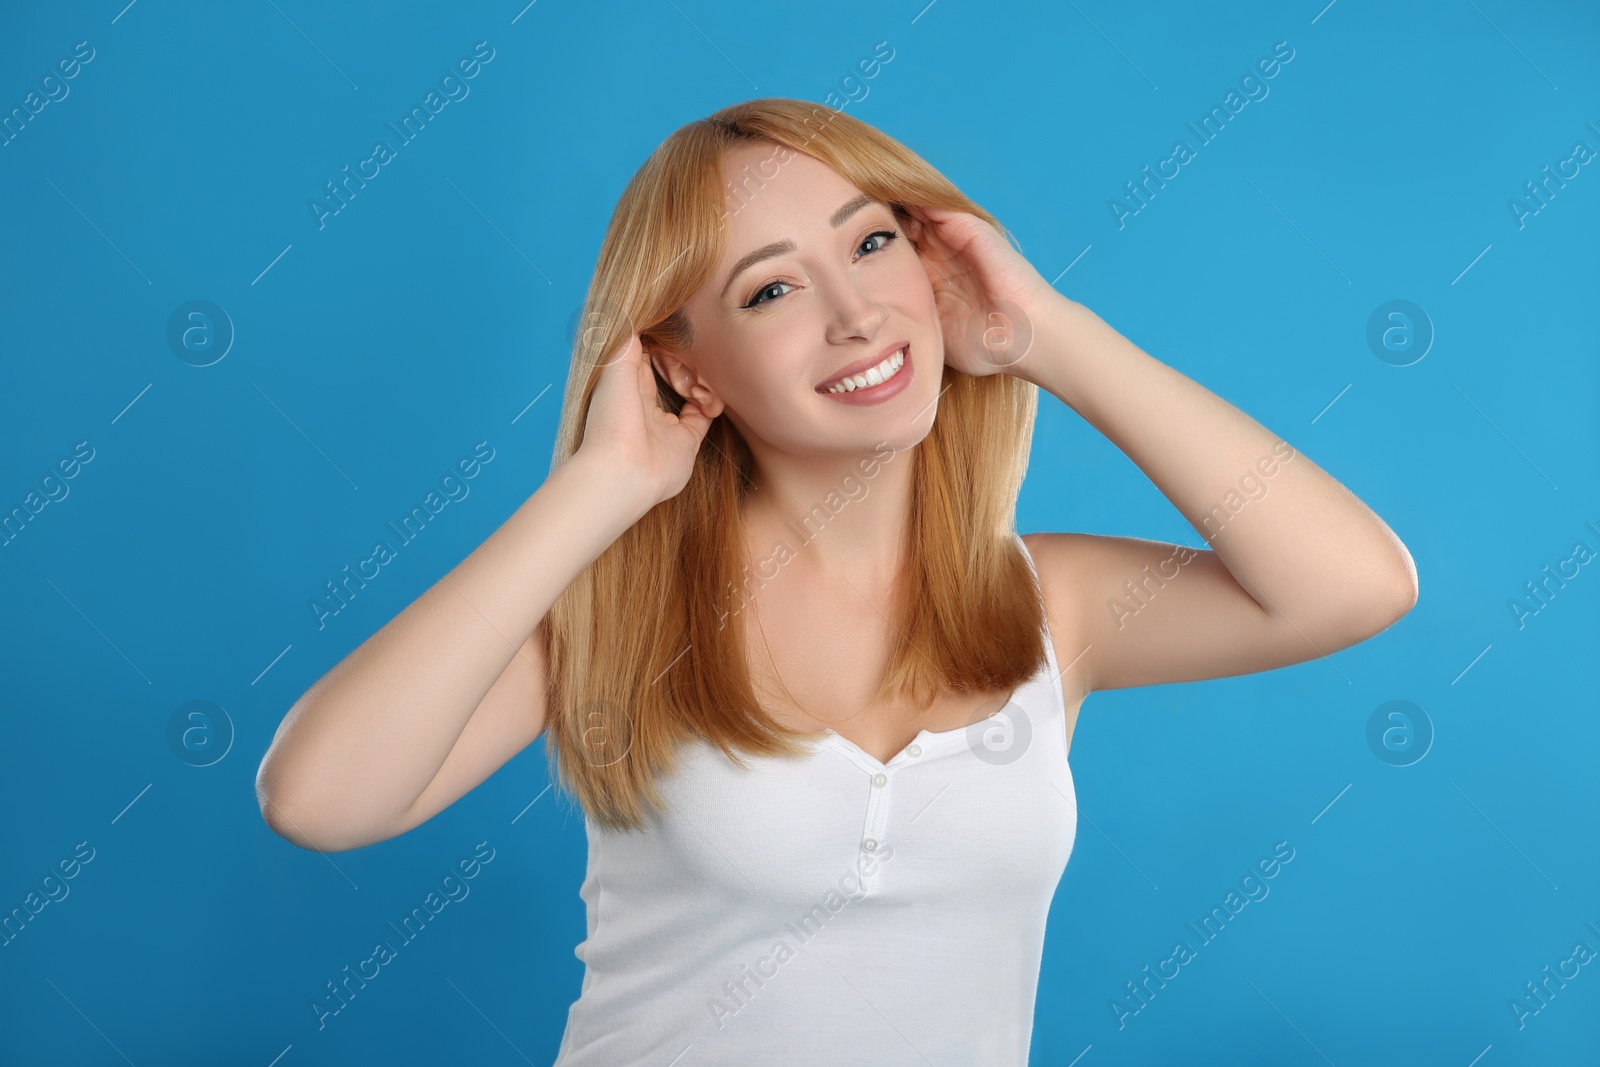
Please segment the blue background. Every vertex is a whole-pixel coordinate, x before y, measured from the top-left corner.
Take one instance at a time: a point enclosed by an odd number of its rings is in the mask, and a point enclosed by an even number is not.
[[[0,912],[16,907],[83,840],[95,855],[0,954],[0,1062],[99,1064],[549,1063],[581,978],[583,820],[548,785],[542,739],[449,810],[399,839],[326,857],[288,845],[261,821],[252,780],[277,724],[306,688],[485,539],[547,476],[571,326],[616,196],[642,159],[676,127],[741,98],[782,95],[838,105],[906,142],[1009,226],[1039,271],[1137,343],[1281,434],[1370,505],[1407,544],[1420,571],[1420,603],[1389,632],[1333,656],[1254,676],[1093,694],[1070,749],[1082,819],[1049,926],[1032,1046],[1034,1064],[1568,1064],[1600,1056],[1600,964],[1586,966],[1520,1027],[1508,1003],[1582,941],[1600,951],[1594,674],[1600,579],[1592,562],[1521,626],[1509,603],[1582,542],[1599,550],[1595,302],[1600,164],[1590,162],[1520,227],[1508,203],[1581,142],[1600,151],[1600,15],[1592,5],[1470,0],[1416,4],[774,3],[310,4],[297,0],[211,5],[114,1],[7,12],[0,38],[0,111],[10,112],[84,39],[95,57],[0,149],[1,512],[17,507],[84,440],[95,455],[0,553],[5,669]],[[1044,394],[1017,526],[1203,542],[1133,463],[1071,410]],[[482,440],[496,451],[460,499],[321,630],[307,605]],[[1296,849],[1269,889],[1120,1030],[1109,1004],[1281,840]],[[308,1005],[483,840],[496,851],[471,886],[321,1031]],[[495,52],[468,87],[321,229],[307,205],[482,40]],[[235,335],[224,359],[199,368],[167,342],[169,318],[193,299],[220,306]],[[1423,759],[1395,767],[1367,742],[1368,720],[1388,700],[1414,702],[1435,735]],[[1397,298],[1420,306],[1433,342],[1419,362],[1382,358],[1366,339],[1374,309]],[[1295,55],[1210,145],[1187,130],[1282,40]],[[1182,137],[1197,156],[1120,228],[1108,203]],[[217,708],[184,740],[168,729],[190,700]],[[895,53],[869,82],[844,81],[881,40]],[[873,1063],[915,1061],[888,1033]]]

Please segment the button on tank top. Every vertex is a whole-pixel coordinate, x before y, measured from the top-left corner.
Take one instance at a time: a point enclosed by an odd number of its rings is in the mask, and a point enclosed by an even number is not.
[[[702,1065],[901,1063],[1026,1067],[1048,909],[1075,842],[1076,795],[1068,760],[1061,669],[1046,626],[1047,663],[994,716],[960,729],[921,733],[885,764],[831,730],[809,744],[806,758],[752,757],[742,769],[707,741],[689,743],[677,771],[659,780],[665,804],[640,833],[607,832],[586,819],[588,862],[580,893],[587,911],[587,936],[574,952],[586,965],[580,995],[570,1008],[555,1067],[698,1067]]]

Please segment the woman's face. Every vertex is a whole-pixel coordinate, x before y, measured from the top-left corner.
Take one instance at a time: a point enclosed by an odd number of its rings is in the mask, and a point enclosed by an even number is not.
[[[865,454],[884,444],[900,450],[918,443],[932,427],[943,369],[943,340],[930,280],[921,259],[887,204],[863,199],[860,191],[815,157],[773,145],[755,144],[732,150],[724,160],[725,200],[725,245],[717,270],[685,306],[696,340],[690,351],[657,354],[657,367],[681,396],[705,399],[709,415],[720,405],[760,459],[768,449],[791,454]],[[854,373],[879,364],[909,342],[903,363],[879,386],[836,398],[818,389],[847,371]]]

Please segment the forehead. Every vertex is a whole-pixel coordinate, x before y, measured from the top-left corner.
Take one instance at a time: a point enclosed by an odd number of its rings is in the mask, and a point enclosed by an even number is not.
[[[743,251],[737,246],[753,237],[763,240],[791,237],[795,226],[809,222],[826,226],[826,219],[845,201],[859,194],[859,190],[831,167],[811,155],[763,142],[738,146],[727,153],[722,164],[725,222],[730,238],[726,252],[735,258]]]

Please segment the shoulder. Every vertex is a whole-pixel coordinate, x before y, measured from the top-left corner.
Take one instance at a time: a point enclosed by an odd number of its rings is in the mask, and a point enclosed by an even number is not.
[[[1068,667],[1086,647],[1086,631],[1084,623],[1083,586],[1076,576],[1076,568],[1081,565],[1087,549],[1081,540],[1089,535],[1046,532],[1036,532],[1020,535],[1032,559],[1037,572],[1049,628],[1058,663],[1063,669],[1062,684],[1070,703],[1075,680],[1082,696],[1088,695],[1080,673]]]
[[[1081,564],[1086,548],[1079,540],[1085,535],[1045,532],[1037,532],[1020,535],[1034,563],[1047,606],[1053,617],[1059,617],[1064,623],[1077,613],[1076,605],[1069,602],[1075,587],[1074,572]]]
[[[1136,575],[1142,565],[1178,554],[1194,555],[1202,551],[1175,544],[1141,538],[1058,532],[1037,532],[1021,536],[1033,557],[1047,596],[1053,593],[1071,613],[1081,612],[1088,596],[1103,593],[1106,579],[1112,575]]]
[[[1065,533],[1036,532],[1020,535],[1034,562],[1046,597],[1059,599],[1059,595],[1067,592],[1073,570],[1080,564],[1087,549],[1084,543],[1088,536]]]

